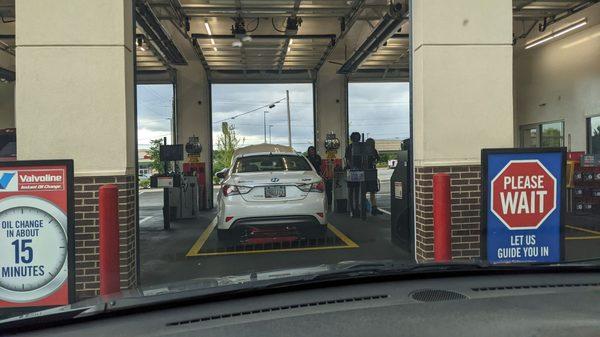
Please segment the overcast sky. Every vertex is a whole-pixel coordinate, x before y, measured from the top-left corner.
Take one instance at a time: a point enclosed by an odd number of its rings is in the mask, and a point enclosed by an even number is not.
[[[292,144],[294,148],[301,151],[314,143],[313,129],[314,125],[313,119],[312,84],[215,84],[212,89],[213,119],[213,142],[216,147],[216,141],[221,131],[222,120],[234,125],[237,133],[243,140],[245,145],[261,144],[265,141],[264,117],[266,116],[267,133],[266,141],[269,142],[269,124],[271,131],[271,143],[288,145],[286,90],[290,90],[290,109],[292,132]],[[278,101],[273,108],[262,107]],[[265,116],[264,111],[268,112]]]
[[[173,90],[173,86],[169,84],[164,85],[137,85],[137,92],[138,133],[138,147],[141,149],[148,149],[151,140],[167,137],[170,143],[171,127],[172,106]]]
[[[408,83],[349,83],[348,89],[349,105],[348,117],[350,133],[355,131],[364,133],[366,138],[370,137],[376,140],[391,139],[404,139],[409,137],[409,87]]]
[[[271,143],[287,144],[287,120],[285,91],[290,90],[290,105],[292,129],[292,144],[298,150],[303,151],[313,143],[313,93],[311,84],[215,84],[212,89],[213,117],[213,141],[216,147],[216,139],[220,135],[222,120],[234,125],[245,146],[264,142],[264,125],[263,116],[266,109],[267,141],[269,143],[269,125],[271,125]],[[349,117],[350,131],[364,132],[366,136],[377,139],[403,139],[409,136],[409,94],[408,83],[349,83]],[[172,85],[138,85],[138,116],[139,122],[138,139],[140,148],[146,148],[151,140],[170,135],[170,120],[172,105]],[[278,101],[273,108],[262,107]]]

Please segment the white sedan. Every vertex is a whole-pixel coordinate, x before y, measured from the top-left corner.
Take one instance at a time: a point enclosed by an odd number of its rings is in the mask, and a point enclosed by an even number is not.
[[[292,227],[307,231],[312,234],[323,234],[326,230],[326,200],[323,180],[305,157],[296,153],[289,147],[263,144],[258,146],[244,148],[234,154],[231,167],[217,174],[223,181],[218,197],[217,234],[220,240],[230,240],[240,235],[249,228],[262,226],[287,228]],[[252,152],[253,148],[262,152]],[[274,149],[278,151],[264,151]]]

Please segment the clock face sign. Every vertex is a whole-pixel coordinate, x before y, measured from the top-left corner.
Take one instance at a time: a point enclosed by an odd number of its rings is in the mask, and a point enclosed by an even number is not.
[[[28,302],[42,299],[50,295],[62,286],[68,275],[68,263],[67,216],[62,210],[46,200],[40,198],[28,196],[15,196],[0,200],[0,300],[15,302]]]
[[[75,276],[74,213],[73,160],[44,160],[40,161],[0,162],[0,312],[4,308],[50,307],[72,303],[75,297]]]

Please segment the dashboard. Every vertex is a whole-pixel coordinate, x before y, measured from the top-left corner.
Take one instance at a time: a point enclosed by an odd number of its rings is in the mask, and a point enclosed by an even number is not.
[[[449,277],[375,282],[299,290],[202,303],[98,319],[41,330],[22,332],[28,336],[172,336],[433,336],[600,336],[600,273],[545,273],[541,274],[522,274]]]

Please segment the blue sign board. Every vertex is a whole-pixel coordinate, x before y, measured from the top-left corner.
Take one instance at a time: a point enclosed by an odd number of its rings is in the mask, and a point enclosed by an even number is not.
[[[565,191],[565,165],[566,153],[564,148],[553,148],[549,149],[482,149],[482,255],[491,264],[504,263],[560,262],[564,256],[563,220]]]

